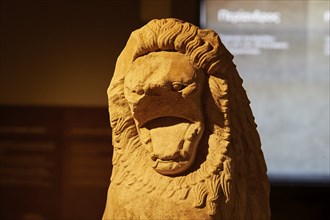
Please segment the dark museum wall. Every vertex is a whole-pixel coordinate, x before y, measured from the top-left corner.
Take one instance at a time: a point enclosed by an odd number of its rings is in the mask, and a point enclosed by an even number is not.
[[[14,1],[2,1],[1,17],[1,59],[0,104],[25,105],[106,106],[107,100],[105,92],[112,75],[117,57],[124,46],[131,32],[145,24],[150,18],[177,17],[198,25],[198,1],[172,1],[168,0],[154,1],[123,0],[107,1],[66,1],[62,0],[56,1]]]
[[[41,1],[33,0],[22,1],[16,0],[2,0],[1,5],[1,39],[0,106],[0,220],[84,220],[101,219],[111,172],[111,159],[112,155],[111,136],[108,119],[106,89],[111,79],[117,57],[125,45],[130,33],[143,25],[152,18],[176,17],[199,26],[199,0],[45,0]],[[328,205],[330,194],[329,185],[318,185],[298,183],[272,182],[271,201],[272,219],[329,219]]]

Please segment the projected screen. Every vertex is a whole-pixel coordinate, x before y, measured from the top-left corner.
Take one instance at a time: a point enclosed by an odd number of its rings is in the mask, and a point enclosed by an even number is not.
[[[215,30],[220,36],[224,44],[235,57],[234,62],[244,81],[243,85],[249,97],[261,138],[262,145],[268,168],[268,173],[271,179],[281,178],[292,180],[302,179],[306,181],[329,181],[329,150],[329,24],[330,18],[329,1],[306,0],[302,1],[234,1],[206,0],[201,2],[201,27]]]

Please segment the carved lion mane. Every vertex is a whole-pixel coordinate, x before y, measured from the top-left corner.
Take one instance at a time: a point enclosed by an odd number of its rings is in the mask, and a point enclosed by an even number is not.
[[[132,188],[146,194],[157,194],[157,196],[180,200],[186,200],[189,196],[193,202],[192,207],[199,208],[206,208],[209,215],[221,219],[270,219],[269,198],[269,185],[266,173],[266,167],[257,130],[246,93],[242,86],[242,81],[232,61],[233,57],[224,46],[215,32],[207,29],[202,30],[191,24],[175,19],[162,19],[151,21],[140,29],[133,32],[117,61],[115,72],[108,90],[110,120],[113,131],[113,144],[114,148],[111,184],[125,188]],[[124,79],[132,62],[138,58],[157,51],[167,51],[178,52],[187,56],[194,68],[199,69],[206,77],[202,98],[205,130],[202,140],[198,147],[197,157],[192,167],[181,175],[169,176],[159,174],[148,165],[149,156],[147,151],[142,145],[134,119],[124,94]]]

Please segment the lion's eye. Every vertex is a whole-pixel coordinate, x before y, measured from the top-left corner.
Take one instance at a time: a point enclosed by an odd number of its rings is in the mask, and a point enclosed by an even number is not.
[[[185,83],[179,82],[173,82],[172,85],[172,89],[175,91],[180,91],[186,87],[187,85]]]

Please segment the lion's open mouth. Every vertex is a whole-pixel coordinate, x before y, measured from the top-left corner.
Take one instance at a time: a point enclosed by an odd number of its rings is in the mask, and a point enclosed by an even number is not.
[[[139,128],[142,141],[151,155],[151,164],[154,169],[160,173],[167,175],[176,174],[185,170],[190,166],[194,159],[197,144],[199,140],[196,138],[202,129],[200,122],[193,122],[183,118],[170,116],[165,117],[161,117],[153,119],[147,122]]]

